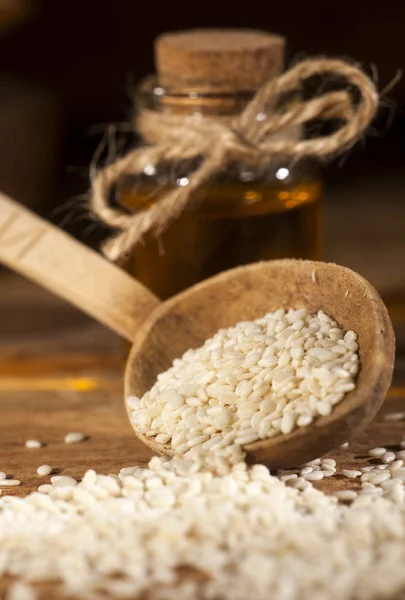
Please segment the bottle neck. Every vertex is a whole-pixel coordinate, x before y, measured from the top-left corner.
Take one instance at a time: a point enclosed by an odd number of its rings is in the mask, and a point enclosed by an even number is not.
[[[153,75],[140,82],[137,88],[136,97],[139,109],[150,110],[168,114],[190,116],[194,115],[216,117],[230,117],[238,115],[245,107],[255,94],[256,90],[248,91],[220,88],[206,87],[182,89],[170,89],[160,86]]]

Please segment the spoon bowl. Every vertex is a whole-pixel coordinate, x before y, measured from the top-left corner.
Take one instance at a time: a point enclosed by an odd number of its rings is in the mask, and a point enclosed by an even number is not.
[[[275,468],[292,468],[321,456],[350,439],[373,418],[383,402],[392,377],[395,349],[395,339],[387,309],[375,289],[361,276],[345,267],[320,262],[287,259],[258,263],[230,270],[196,285],[162,304],[148,317],[135,339],[127,364],[125,378],[125,398],[133,395],[140,397],[154,385],[157,375],[170,367],[174,359],[180,357],[187,349],[199,347],[219,329],[232,326],[241,320],[253,320],[279,308],[307,308],[312,314],[321,309],[329,315],[345,330],[353,330],[358,334],[360,369],[354,390],[346,395],[329,416],[319,417],[310,426],[297,428],[289,434],[281,434],[269,439],[259,440],[244,447],[250,461],[263,463]],[[159,454],[173,456],[170,444],[159,444],[152,438],[135,432],[139,439]],[[129,417],[133,411],[127,406]]]

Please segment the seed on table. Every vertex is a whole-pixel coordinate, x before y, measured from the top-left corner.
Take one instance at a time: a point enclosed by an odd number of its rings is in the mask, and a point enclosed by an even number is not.
[[[395,471],[395,478],[398,478],[404,481],[405,481],[405,468],[403,467]]]
[[[21,485],[21,481],[16,479],[3,479],[1,480],[0,481],[0,487],[13,487]]]
[[[53,488],[54,487],[50,484],[43,484],[39,486],[37,490],[40,493],[46,493],[50,492]]]
[[[296,474],[289,474],[281,476],[280,475],[280,480],[284,482],[286,482],[292,479],[294,479],[298,478],[298,475]]]
[[[382,488],[389,490],[398,485],[402,485],[402,480],[396,478],[392,478],[382,482],[381,485]]]
[[[5,472],[1,472],[0,470],[0,480],[3,480],[7,478],[7,474]]]
[[[330,477],[336,474],[336,470],[335,469],[331,469],[329,470],[322,470],[323,477]]]
[[[374,475],[376,471],[373,469],[371,470],[366,472],[361,475],[361,480],[362,482],[366,482],[370,480]]]
[[[326,459],[322,459],[322,465],[328,465],[332,467],[336,467],[336,461],[335,459],[327,458]]]
[[[62,476],[57,480],[55,481],[51,484],[55,487],[74,486],[76,486],[78,483],[73,477],[69,476]]]
[[[396,453],[396,457],[397,459],[401,459],[405,461],[405,450],[402,450]]]
[[[394,472],[403,466],[404,462],[404,461],[400,459],[401,460],[396,460],[389,465],[389,469],[391,473]]]
[[[46,476],[51,474],[53,470],[53,468],[49,465],[48,465],[45,464],[38,467],[37,470],[38,475],[42,476]]]
[[[374,457],[380,457],[387,452],[387,449],[382,447],[376,447],[370,450],[369,449],[368,455]]]
[[[361,471],[348,469],[346,469],[342,471],[342,474],[349,478],[352,478],[361,477],[362,474]]]
[[[382,488],[373,486],[374,487],[370,488],[362,489],[360,493],[362,497],[363,496],[376,496],[381,495],[383,494],[383,490]]]
[[[300,475],[303,476],[304,476],[314,471],[313,467],[309,466],[305,467],[300,470]]]
[[[83,433],[79,432],[70,432],[64,436],[64,443],[69,444],[78,443],[83,442],[86,438],[86,437]]]
[[[384,421],[397,421],[405,419],[405,413],[403,412],[394,412],[392,413],[388,413],[383,416]]]
[[[357,493],[353,490],[341,490],[334,492],[334,496],[340,500],[347,501],[353,500],[357,498]]]
[[[388,471],[384,471],[376,474],[372,476],[369,480],[369,482],[375,485],[377,485],[387,480],[391,477],[390,473]]]
[[[317,481],[323,479],[323,472],[321,471],[314,471],[305,475],[305,479],[308,481]]]
[[[27,441],[26,439],[25,446],[27,448],[34,449],[42,447],[43,444],[38,440],[32,439],[28,439]]]
[[[394,453],[392,452],[384,452],[386,453],[382,454],[380,458],[382,462],[386,464],[394,461],[396,457]]]
[[[297,488],[304,484],[305,483],[305,479],[302,477],[297,477],[295,478],[289,478],[286,482],[287,486]]]

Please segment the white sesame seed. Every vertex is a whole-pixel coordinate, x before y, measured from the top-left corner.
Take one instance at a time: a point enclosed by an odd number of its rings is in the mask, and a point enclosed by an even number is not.
[[[0,480],[3,480],[7,478],[7,474],[5,472],[1,472],[0,470]]]
[[[6,600],[37,600],[38,596],[37,591],[32,587],[26,583],[18,581],[12,583],[7,593]]]
[[[334,496],[340,500],[344,501],[348,501],[353,500],[357,498],[357,493],[353,490],[341,490],[334,492]]]
[[[54,487],[72,486],[76,486],[77,485],[77,481],[73,478],[70,476],[61,476],[56,480],[51,482]]]
[[[322,465],[326,465],[329,467],[336,467],[336,460],[334,459],[328,458],[324,458],[326,459],[322,459],[321,462]]]
[[[321,459],[319,458],[313,460],[308,462],[305,466],[319,466],[321,463]]]
[[[1,480],[0,481],[0,487],[13,487],[21,485],[21,481],[16,479],[3,479]]]
[[[368,451],[369,456],[376,457],[380,457],[387,452],[386,448],[381,447],[377,447],[372,449]]]
[[[310,473],[308,473],[305,475],[305,479],[308,481],[318,481],[322,479],[323,479],[323,472],[321,471],[314,471]]]
[[[378,485],[384,481],[388,480],[391,476],[389,472],[390,471],[384,471],[376,474],[371,477],[369,481],[374,485]]]
[[[290,480],[290,479],[294,479],[298,477],[298,475],[296,474],[286,474],[288,475],[281,476],[280,479],[281,481],[286,482]]]
[[[42,447],[43,444],[38,440],[32,439],[28,439],[25,443],[25,447],[31,449],[36,449]]]
[[[342,474],[349,478],[354,478],[361,477],[362,474],[361,471],[355,470],[346,469],[342,471]]]
[[[394,461],[396,457],[394,453],[392,452],[384,452],[386,453],[382,454],[380,458],[382,462],[386,464]]]
[[[399,459],[400,460],[396,460],[389,465],[389,469],[391,473],[394,472],[403,466],[404,462],[403,460]]]
[[[42,476],[46,476],[51,474],[53,470],[54,469],[50,466],[45,464],[38,467],[37,470],[38,475]]]
[[[85,441],[86,437],[83,433],[79,432],[70,432],[64,436],[64,443],[69,444],[79,443]]]
[[[309,466],[307,467],[305,467],[300,470],[300,475],[303,476],[307,475],[308,474],[313,472],[313,467]]]
[[[405,413],[403,412],[395,412],[393,413],[388,413],[384,415],[383,419],[386,421],[397,421],[405,419]]]

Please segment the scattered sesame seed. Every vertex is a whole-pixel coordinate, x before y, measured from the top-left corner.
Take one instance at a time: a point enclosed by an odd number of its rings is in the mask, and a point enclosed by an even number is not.
[[[342,471],[342,474],[349,478],[354,478],[361,477],[362,474],[361,471],[348,469],[346,469]]]
[[[86,437],[83,433],[79,432],[69,432],[69,433],[65,435],[64,442],[64,443],[69,444],[79,443],[83,442],[86,438]]]
[[[382,454],[380,458],[382,462],[386,464],[394,461],[396,457],[394,453],[388,451],[383,454]]]
[[[1,472],[0,470],[0,480],[3,480],[7,478],[7,474],[5,472]]]
[[[388,413],[384,415],[383,419],[386,421],[397,421],[405,419],[405,413],[403,412],[395,412],[393,413]]]
[[[21,481],[16,479],[3,479],[1,480],[0,481],[0,487],[13,487],[21,485]]]
[[[41,476],[46,476],[51,474],[53,470],[54,469],[50,466],[45,464],[40,466],[37,469],[37,474]]]
[[[307,481],[318,481],[324,478],[322,477],[324,476],[322,471],[314,471],[309,473],[308,473],[304,476]]]
[[[26,439],[25,446],[26,448],[35,449],[42,447],[43,444],[38,440],[32,439],[28,439],[27,441]]]
[[[357,493],[353,490],[341,490],[334,492],[334,496],[340,500],[344,501],[348,501],[353,500],[357,498]]]
[[[376,457],[380,457],[387,452],[386,448],[381,447],[377,447],[372,449],[368,451],[369,456]]]

